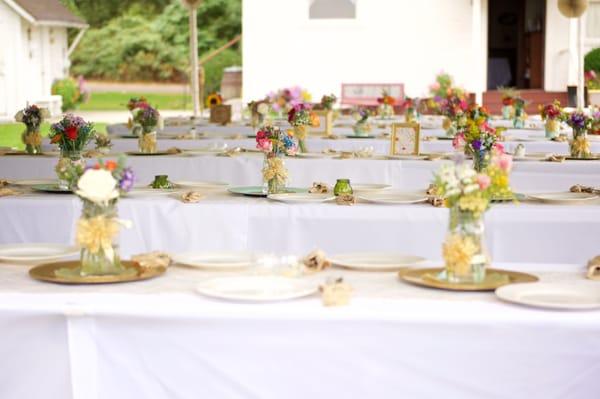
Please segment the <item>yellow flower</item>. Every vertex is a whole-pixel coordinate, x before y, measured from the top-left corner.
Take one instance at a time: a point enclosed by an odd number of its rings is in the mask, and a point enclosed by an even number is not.
[[[481,192],[478,191],[473,193],[473,194],[461,196],[458,202],[458,207],[463,211],[468,211],[473,213],[474,217],[478,217],[485,212],[487,208],[489,203],[487,199],[483,197]]]
[[[477,245],[471,237],[464,237],[459,234],[450,234],[443,245],[443,256],[447,268],[456,274],[461,275],[467,275],[470,271],[472,258],[477,253]]]
[[[223,100],[221,95],[217,93],[212,93],[207,96],[207,97],[205,101],[205,107],[210,108],[216,105],[221,105]]]

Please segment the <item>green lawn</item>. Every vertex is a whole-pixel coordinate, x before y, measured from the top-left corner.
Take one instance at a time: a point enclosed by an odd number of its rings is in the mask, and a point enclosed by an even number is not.
[[[126,105],[131,97],[137,97],[144,96],[151,105],[161,110],[180,110],[191,109],[191,96],[183,94],[142,94],[114,92],[108,92],[104,93],[92,93],[90,100],[86,103],[80,105],[79,109],[87,111],[98,111],[121,110],[126,110]]]
[[[25,126],[21,123],[11,123],[7,124],[0,124],[0,147],[14,147],[20,149],[24,149],[24,145],[21,141],[21,134],[24,130]],[[94,123],[96,130],[100,133],[106,133],[106,123]],[[49,123],[43,123],[41,129],[42,135],[46,137],[49,131],[50,125]]]

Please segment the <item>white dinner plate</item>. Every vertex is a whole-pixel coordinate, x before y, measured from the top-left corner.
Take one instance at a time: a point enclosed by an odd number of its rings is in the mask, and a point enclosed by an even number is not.
[[[46,243],[37,243],[33,244],[12,244],[0,245],[0,261],[23,263],[44,262],[49,262],[72,256],[79,254],[80,249],[78,247],[58,244]]]
[[[351,185],[355,194],[362,193],[380,192],[380,191],[389,189],[391,186],[387,184],[379,184],[359,183],[352,183]]]
[[[396,271],[402,268],[423,262],[426,259],[418,256],[393,253],[355,253],[341,254],[327,258],[333,264],[342,267],[352,269],[370,271]]]
[[[312,159],[323,158],[327,156],[327,154],[323,153],[298,153],[294,155],[296,156],[294,157],[301,158]]]
[[[586,284],[574,284],[570,285],[554,283],[535,283],[527,283],[507,285],[496,289],[496,295],[501,299],[505,301],[529,306],[553,309],[575,310],[600,309],[600,286],[594,283]]]
[[[275,276],[238,276],[214,278],[200,283],[196,288],[197,292],[203,295],[215,298],[236,301],[264,302],[271,301],[281,301],[299,298],[311,295],[317,292],[318,288],[314,282],[300,279]]]
[[[598,195],[589,193],[567,192],[556,192],[554,193],[545,193],[527,194],[527,197],[534,200],[546,203],[559,204],[566,204],[579,203],[597,199]]]
[[[143,197],[156,196],[169,195],[175,193],[181,192],[181,189],[155,189],[147,187],[134,187],[132,190],[126,193],[125,197]]]
[[[227,270],[247,268],[255,265],[259,256],[258,254],[247,252],[188,252],[186,253],[178,254],[173,256],[174,262],[185,265],[204,269],[217,270]]]
[[[514,156],[513,157],[513,161],[522,162],[528,162],[526,161],[534,162],[538,162],[543,161],[548,158],[548,156],[542,155],[526,155],[522,157]]]
[[[419,193],[399,192],[389,191],[383,191],[381,192],[376,192],[366,193],[358,195],[359,199],[369,202],[381,204],[413,204],[418,203],[425,202],[427,199],[426,195]]]
[[[397,154],[393,155],[387,155],[386,157],[387,159],[396,160],[423,160],[427,158],[427,156],[425,155],[404,154],[403,154]]]
[[[228,184],[223,182],[198,181],[175,181],[174,184],[176,188],[187,189],[203,189],[207,190],[214,189],[224,189],[228,187]]]
[[[273,200],[281,202],[290,203],[320,203],[330,201],[335,199],[335,196],[331,194],[327,194],[295,193],[284,193],[280,194],[271,194],[267,196],[267,198]]]

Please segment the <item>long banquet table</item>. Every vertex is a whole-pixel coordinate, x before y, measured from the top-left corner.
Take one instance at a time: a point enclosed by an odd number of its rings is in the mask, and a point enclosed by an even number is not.
[[[64,286],[41,283],[28,278],[25,265],[0,264],[0,388],[1,398],[70,398],[74,399],[237,398],[420,398],[443,397],[468,399],[493,398],[596,398],[600,388],[597,372],[600,359],[600,320],[594,313],[543,311],[502,303],[490,293],[453,293],[418,288],[399,282],[395,273],[366,273],[332,270],[324,275],[341,276],[355,288],[349,307],[324,308],[316,295],[295,301],[266,304],[237,304],[207,299],[194,292],[194,286],[215,274],[173,266],[162,278],[125,285],[85,286]],[[581,266],[552,264],[542,266],[519,263],[501,266],[534,273],[543,281],[574,285],[595,283],[583,281]],[[326,278],[322,274],[312,277],[316,283]]]
[[[360,203],[353,206],[339,206],[334,203],[316,204],[284,204],[265,199],[246,198],[216,192],[207,194],[207,198],[196,204],[185,204],[174,198],[162,196],[123,198],[119,204],[119,217],[133,222],[135,228],[122,230],[120,238],[121,251],[125,258],[135,254],[156,250],[178,253],[188,251],[255,251],[271,253],[303,255],[318,247],[330,254],[363,251],[403,252],[418,255],[441,262],[441,244],[445,236],[448,220],[448,210],[424,204],[408,205],[387,205]],[[496,204],[485,216],[488,248],[494,261],[503,262],[573,263],[582,264],[598,254],[598,238],[600,234],[600,200],[586,205],[575,206],[553,205],[525,202],[518,204]],[[0,243],[39,242],[74,243],[74,226],[81,213],[81,201],[70,195],[50,195],[33,194],[16,197],[0,198]]]

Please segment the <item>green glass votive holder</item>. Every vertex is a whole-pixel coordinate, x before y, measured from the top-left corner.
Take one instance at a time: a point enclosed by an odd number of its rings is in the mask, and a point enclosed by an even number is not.
[[[335,196],[346,195],[351,195],[353,194],[353,190],[350,184],[350,180],[348,179],[337,179],[334,189],[334,194]]]

